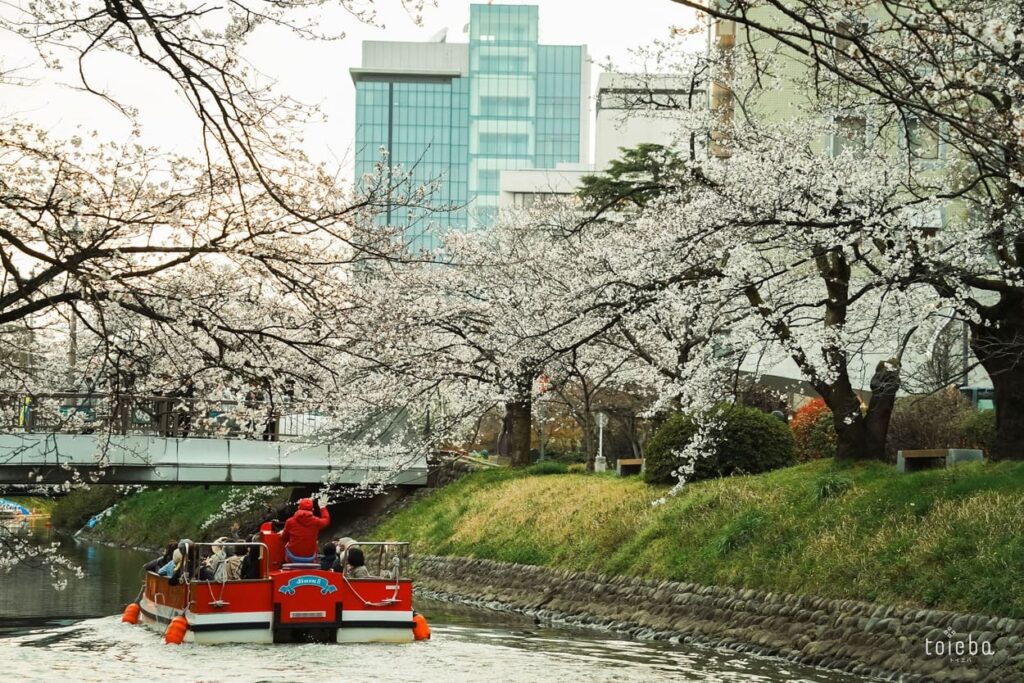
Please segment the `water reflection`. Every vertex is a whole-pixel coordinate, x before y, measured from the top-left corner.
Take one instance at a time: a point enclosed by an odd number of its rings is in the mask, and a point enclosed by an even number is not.
[[[38,520],[32,526],[32,532],[41,543],[58,543],[61,552],[81,567],[85,574],[82,580],[70,575],[67,588],[62,591],[54,591],[52,578],[49,572],[41,570],[31,562],[17,566],[8,574],[0,577],[0,619],[6,627],[10,619],[55,618],[61,619],[95,617],[119,613],[127,603],[133,600],[141,587],[142,575],[141,567],[150,558],[148,553],[79,542],[67,536],[55,533]]]

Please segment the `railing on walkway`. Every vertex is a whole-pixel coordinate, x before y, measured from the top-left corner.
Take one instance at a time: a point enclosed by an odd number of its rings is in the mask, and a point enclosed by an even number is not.
[[[207,399],[187,396],[57,392],[40,395],[0,393],[0,431],[28,433],[57,433],[143,435],[184,438],[229,438],[271,441],[300,440],[313,434],[324,426],[327,417],[320,409],[295,400],[284,401]]]

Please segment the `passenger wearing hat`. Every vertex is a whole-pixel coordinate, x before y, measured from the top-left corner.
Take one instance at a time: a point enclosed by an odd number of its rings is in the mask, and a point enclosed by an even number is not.
[[[336,554],[336,558],[331,566],[331,570],[341,573],[344,571],[346,555],[350,548],[358,547],[353,539],[349,537],[344,537],[336,541],[337,550]]]
[[[299,508],[292,517],[287,520],[281,534],[282,541],[285,546],[286,561],[292,563],[312,563],[316,561],[319,531],[330,524],[330,516],[325,504],[321,504],[319,517],[313,514],[313,500],[309,498],[299,500]]]
[[[189,539],[180,539],[178,547],[173,553],[172,560],[174,564],[169,583],[171,585],[178,585],[182,579],[188,580],[192,570],[190,564],[191,558],[194,548],[193,542]]]

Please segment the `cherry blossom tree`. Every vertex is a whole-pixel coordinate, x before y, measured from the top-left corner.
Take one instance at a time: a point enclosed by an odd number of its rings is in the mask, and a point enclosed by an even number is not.
[[[843,148],[822,143],[847,136],[842,117],[832,104],[815,101],[790,109],[788,121],[756,116],[759,99],[775,93],[759,84],[761,65],[731,53],[712,67],[711,76],[742,95],[745,115],[725,116],[722,109],[679,111],[682,141],[700,135],[717,141],[707,156],[679,154],[685,161],[672,178],[660,178],[658,195],[624,219],[585,223],[590,258],[606,265],[590,287],[603,307],[622,312],[622,336],[663,380],[658,393],[684,407],[706,406],[723,395],[732,362],[747,356],[771,356],[795,369],[825,400],[835,416],[839,458],[881,458],[905,350],[916,330],[934,325],[940,301],[919,267],[915,252],[935,242],[933,232],[920,226],[918,216],[942,202],[937,193],[922,198],[920,181],[909,167],[910,150],[894,143],[885,127]],[[871,398],[864,409],[858,390],[871,389]]]
[[[468,424],[496,405],[504,413],[498,448],[516,465],[528,464],[535,383],[553,352],[542,333],[557,327],[560,320],[557,309],[558,297],[549,293],[557,282],[550,266],[559,260],[542,226],[533,225],[522,215],[507,215],[492,229],[468,233],[451,232],[445,236],[442,249],[433,257],[401,264],[378,264],[373,274],[366,275],[361,286],[367,298],[363,308],[371,314],[367,321],[367,350],[359,352],[373,360],[378,371],[409,382],[408,396],[442,395],[453,419],[451,427]],[[439,431],[434,421],[435,437],[454,439],[455,433]],[[557,221],[558,215],[545,217]]]
[[[164,392],[187,381],[199,402],[237,397],[247,383],[270,405],[295,396],[337,418],[341,426],[325,436],[338,438],[366,419],[366,411],[338,401],[339,393],[359,379],[358,367],[345,363],[350,345],[351,275],[354,263],[405,258],[395,231],[376,219],[382,208],[399,204],[428,207],[430,188],[411,188],[407,174],[380,169],[352,188],[338,168],[310,160],[302,149],[301,127],[319,113],[281,92],[245,58],[247,42],[259,27],[277,27],[309,40],[340,39],[342,31],[323,30],[318,14],[334,7],[354,21],[374,21],[370,2],[235,2],[224,5],[138,1],[58,2],[8,4],[0,14],[0,28],[9,40],[30,44],[39,56],[31,79],[7,72],[0,85],[6,92],[52,78],[102,102],[130,131],[113,142],[102,132],[61,135],[32,120],[32,112],[13,112],[0,122],[0,357],[5,427],[21,429],[25,405],[56,420],[68,418],[47,395],[70,388],[112,403],[99,412],[116,414],[120,394]],[[141,66],[170,94],[185,102],[195,118],[181,126],[182,143],[174,151],[144,144],[145,112],[131,107],[124,92],[105,87],[111,64]],[[23,559],[23,544],[3,544],[0,567]],[[100,426],[98,464],[108,436],[122,429],[112,418]],[[424,3],[411,0],[402,3],[415,15]]]
[[[746,61],[757,64],[760,84],[786,81],[845,112],[899,130],[891,137],[913,151],[908,166],[941,165],[934,173],[918,173],[905,191],[921,205],[940,198],[946,213],[944,229],[891,253],[893,266],[930,285],[971,329],[971,349],[994,383],[998,435],[991,454],[995,458],[1024,458],[1024,367],[1020,362],[1024,324],[1024,292],[1021,288],[1021,188],[1022,184],[1020,35],[1024,19],[1019,3],[1008,0],[953,0],[941,3],[887,0],[736,0],[708,3],[697,0],[672,0],[678,4],[698,9],[711,18],[714,42]]]

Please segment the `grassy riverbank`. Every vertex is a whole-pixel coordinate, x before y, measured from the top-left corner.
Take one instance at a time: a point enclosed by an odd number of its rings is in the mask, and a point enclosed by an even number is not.
[[[267,502],[276,507],[285,504],[292,489],[277,487],[263,495],[252,495],[258,489],[265,490],[269,487],[239,486],[169,486],[158,489],[149,489],[127,495],[118,487],[97,485],[70,493],[56,502],[52,517],[55,526],[66,531],[77,531],[94,515],[117,503],[116,507],[89,532],[89,537],[97,540],[141,547],[161,547],[171,539],[190,538],[194,540],[209,540],[235,531],[235,523],[242,532],[253,528],[262,519],[263,507]],[[226,503],[231,512],[221,513]]]
[[[411,540],[417,552],[478,557],[504,561],[839,598],[845,598],[1024,617],[1024,463],[972,464],[899,476],[890,465],[871,463],[839,468],[828,459],[752,477],[738,477],[692,484],[662,505],[651,505],[666,492],[633,479],[577,474],[537,476],[505,470],[474,473],[413,503],[376,529],[375,537]]]

